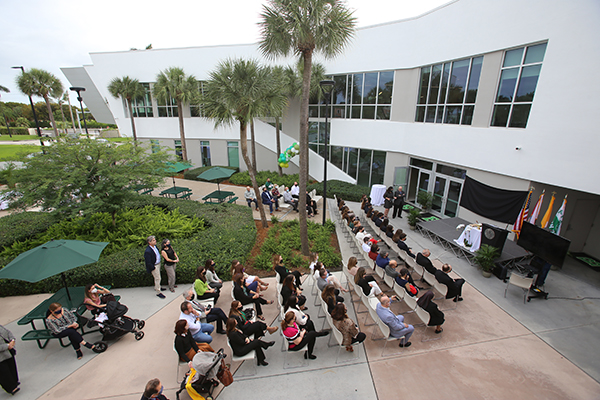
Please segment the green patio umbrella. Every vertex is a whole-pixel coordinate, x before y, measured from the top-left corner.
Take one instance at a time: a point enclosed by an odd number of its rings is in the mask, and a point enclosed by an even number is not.
[[[174,186],[175,188],[175,184],[174,175],[180,172],[190,168],[194,166],[186,162],[178,162],[174,163],[168,162],[167,161],[165,169],[172,177]]]
[[[228,178],[236,172],[234,169],[225,168],[219,167],[214,167],[210,169],[197,176],[198,179],[209,181],[217,181],[219,194],[220,192],[220,182]]]
[[[74,240],[53,240],[20,254],[0,271],[0,278],[7,279],[14,279],[32,282],[37,282],[47,278],[59,274],[63,275],[61,276],[70,300],[64,272],[80,266],[92,263],[97,261],[101,253],[109,243],[107,242],[98,242]]]

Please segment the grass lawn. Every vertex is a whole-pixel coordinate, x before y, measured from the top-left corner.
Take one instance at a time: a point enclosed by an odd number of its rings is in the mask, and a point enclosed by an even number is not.
[[[126,142],[133,139],[125,137],[118,137],[116,138],[105,138],[110,142]]]
[[[18,161],[25,155],[33,152],[37,152],[41,151],[40,146],[32,145],[0,145],[0,161]]]
[[[19,141],[34,140],[38,140],[38,137],[34,135],[13,135],[12,138],[8,135],[0,135],[0,141]]]

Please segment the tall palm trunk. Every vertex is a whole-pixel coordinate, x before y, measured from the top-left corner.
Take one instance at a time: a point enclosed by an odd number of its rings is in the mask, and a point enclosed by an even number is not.
[[[55,133],[55,138],[58,138],[59,135],[55,120],[53,115],[49,97],[47,96],[49,95],[44,95],[43,97],[45,101],[51,124]]]
[[[259,210],[262,224],[263,228],[267,228],[268,224],[266,219],[266,215],[261,199],[261,195],[256,180],[256,172],[254,168],[248,155],[247,134],[247,126],[245,122],[240,121],[240,141],[242,152],[242,156],[246,164],[255,194],[257,201],[260,201],[260,205]]]
[[[252,161],[253,167],[256,172],[257,167],[255,141],[254,119],[255,118],[252,118],[250,122],[251,138],[251,143]]]
[[[137,145],[137,138],[135,125],[134,120],[134,116],[131,103],[131,99],[126,99],[128,107],[130,118],[131,119],[132,133],[134,141],[134,145],[138,146]],[[178,109],[179,111],[179,107],[178,105]],[[180,124],[180,128],[181,130],[181,126]]]
[[[299,181],[299,202],[298,207],[300,211],[299,218],[301,245],[302,255],[309,256],[309,249],[307,224],[306,203],[306,194],[308,171],[308,108],[312,62],[312,50],[303,52],[304,68],[303,75],[302,98],[302,103],[300,109],[300,131],[299,136],[300,140],[299,161],[300,166]]]
[[[61,116],[64,128],[64,132],[63,132],[66,136],[67,132],[67,127],[66,122],[62,105],[62,104],[59,100],[59,107],[61,112]]]
[[[180,133],[180,137],[182,149],[182,155],[183,161],[187,161],[188,160],[187,153],[187,149],[186,145],[184,128],[183,109],[182,102],[178,100],[177,102],[178,112],[179,125]]]
[[[281,153],[281,142],[279,125],[280,119],[277,115],[277,117],[275,117],[276,131],[276,146],[277,156],[278,158]],[[279,176],[282,176],[283,174],[281,165],[280,165],[278,161],[278,172]]]

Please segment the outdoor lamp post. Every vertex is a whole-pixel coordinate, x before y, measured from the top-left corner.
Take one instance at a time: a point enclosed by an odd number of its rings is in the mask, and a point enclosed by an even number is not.
[[[84,120],[84,125],[86,133],[87,138],[89,139],[89,134],[86,121],[85,118],[84,109],[82,104],[82,100],[81,93],[82,92],[86,90],[84,87],[70,87],[70,90],[73,91],[77,92],[78,98],[77,96],[77,100],[80,102],[80,106],[83,120]]]
[[[40,129],[39,124],[35,110],[31,95],[28,95],[33,115],[33,116],[36,126],[37,135],[38,135],[41,146],[44,147],[44,144],[42,140],[42,137]],[[13,66],[12,69],[19,69],[21,70],[24,75],[25,71],[23,66]]]
[[[319,84],[325,98],[325,140],[324,163],[323,186],[323,213],[322,224],[324,225],[326,220],[326,216],[327,192],[327,175],[328,153],[329,138],[328,125],[328,118],[329,108],[330,102],[331,92],[335,83],[333,80],[322,80]]]

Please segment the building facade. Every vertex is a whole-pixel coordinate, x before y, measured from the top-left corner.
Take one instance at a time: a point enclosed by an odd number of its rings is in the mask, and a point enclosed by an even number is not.
[[[600,45],[597,41],[600,3],[592,0],[560,1],[526,1],[456,0],[418,17],[359,29],[345,53],[333,60],[320,60],[335,82],[330,115],[330,146],[325,148],[325,106],[313,98],[309,112],[310,175],[320,181],[325,150],[330,158],[328,177],[367,186],[375,184],[403,185],[411,202],[421,190],[434,194],[433,213],[443,217],[459,216],[470,221],[491,222],[459,206],[465,175],[491,186],[511,190],[534,188],[532,203],[544,189],[547,194],[541,211],[545,212],[552,192],[557,193],[553,214],[568,193],[568,203],[560,235],[572,240],[571,251],[581,251],[600,259],[600,179],[596,171],[596,151],[600,150],[600,135],[592,117],[599,108],[596,95],[600,82],[594,66],[600,61]],[[86,86],[85,102],[96,117],[104,122],[116,122],[122,134],[131,136],[130,117],[121,99],[112,98],[106,89],[111,79],[127,75],[139,79],[147,87],[147,96],[133,107],[138,138],[174,149],[180,146],[176,105],[159,103],[151,95],[151,88],[159,71],[177,65],[202,82],[223,58],[262,58],[255,44],[245,45],[91,53],[92,65],[62,70],[73,85]],[[239,133],[236,127],[215,129],[213,123],[203,118],[200,105],[187,105],[184,109],[188,156],[195,165],[233,165],[245,169],[239,153]],[[260,169],[277,169],[274,126],[263,120],[256,122],[257,157]],[[282,145],[284,149],[298,139],[299,119],[298,102],[292,100],[283,121]],[[297,172],[297,158],[290,163],[289,172]],[[294,60],[280,60],[278,64],[292,64]]]

